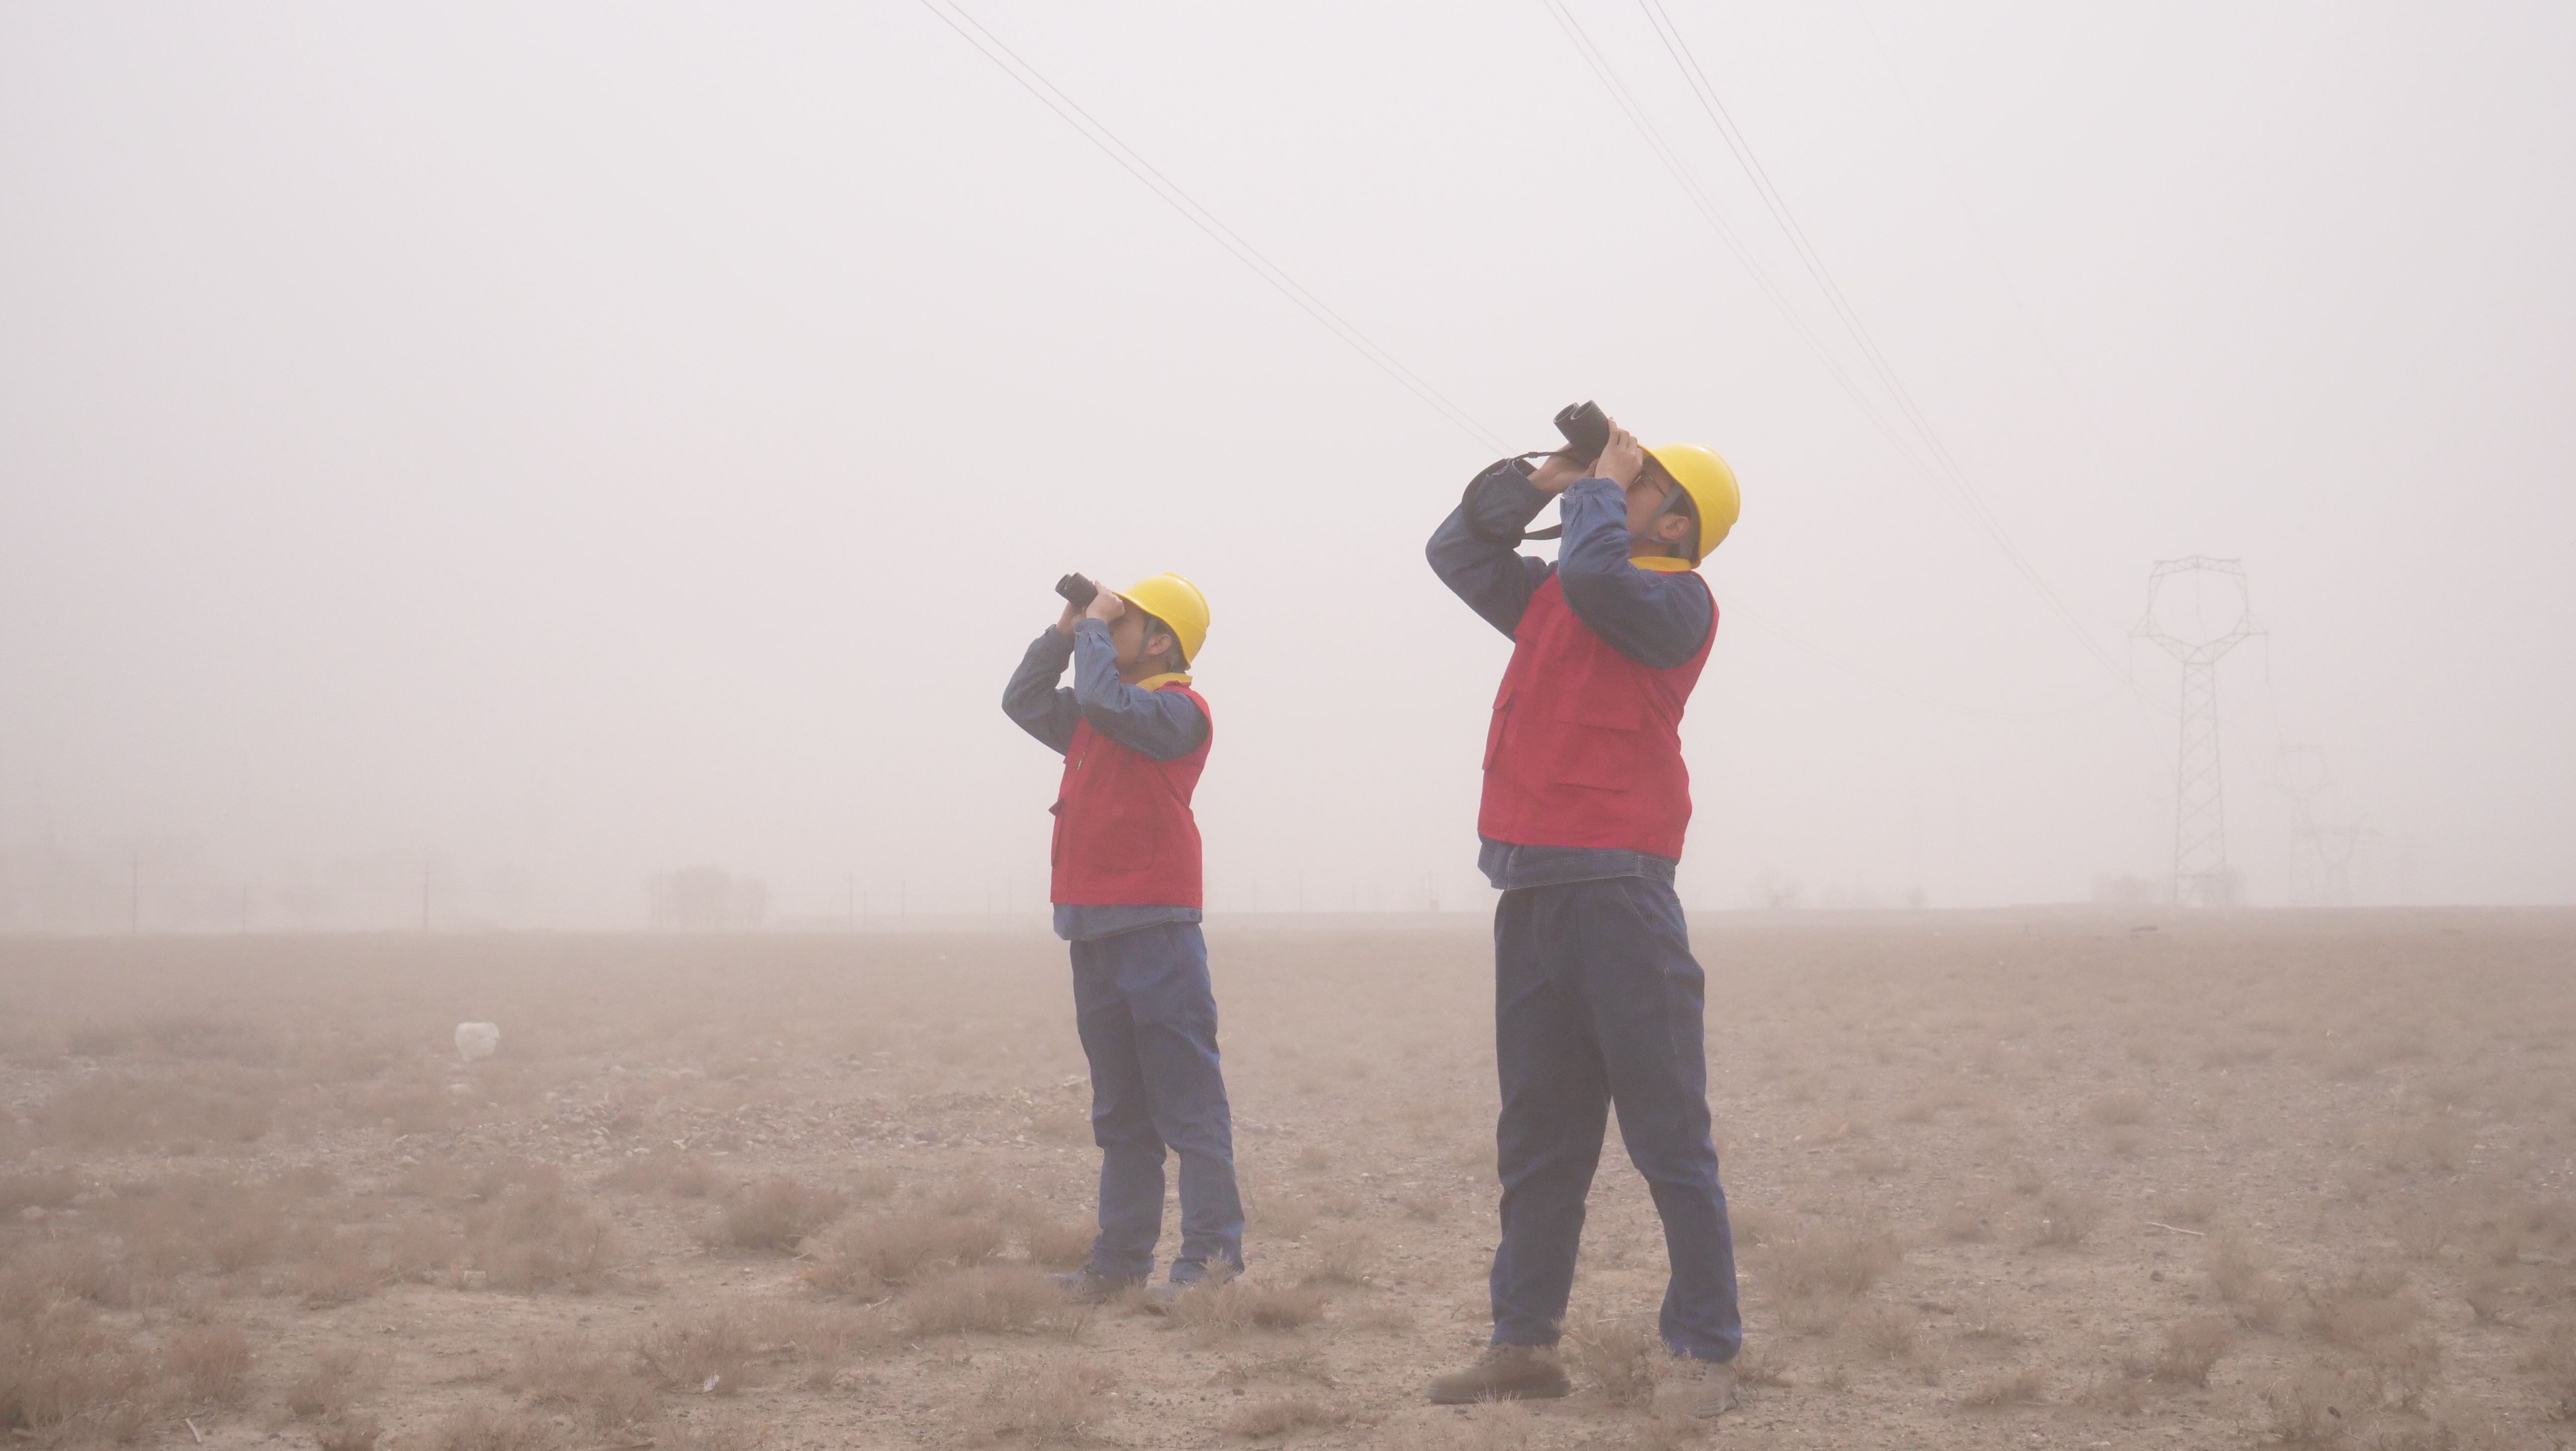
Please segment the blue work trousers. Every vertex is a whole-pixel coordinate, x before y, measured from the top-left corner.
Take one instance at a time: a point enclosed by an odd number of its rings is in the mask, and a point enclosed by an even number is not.
[[[1497,1134],[1502,1234],[1490,1278],[1495,1344],[1555,1344],[1569,1300],[1588,1195],[1613,1104],[1626,1151],[1651,1190],[1664,1230],[1672,1270],[1660,1317],[1661,1339],[1674,1353],[1722,1363],[1738,1354],[1741,1330],[1731,1237],[1706,1098],[1703,972],[1690,953],[1682,910],[1671,885],[1639,876],[1506,890],[1496,915],[1496,1033],[1501,1105]]]
[[[1240,1271],[1244,1217],[1234,1171],[1229,1106],[1220,1068],[1216,1012],[1202,931],[1196,922],[1173,922],[1071,943],[1077,1024],[1092,1076],[1094,1139],[1103,1152],[1092,1270],[1115,1279],[1150,1276],[1163,1223],[1165,1148],[1177,1152],[1182,1241],[1171,1272],[1177,1283],[1202,1278],[1213,1264]]]

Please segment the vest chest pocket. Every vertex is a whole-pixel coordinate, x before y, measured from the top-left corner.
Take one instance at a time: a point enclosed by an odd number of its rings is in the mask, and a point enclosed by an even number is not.
[[[1556,720],[1571,725],[1626,732],[1636,731],[1644,725],[1645,707],[1634,693],[1606,691],[1568,692],[1558,698],[1554,715]]]
[[[1644,745],[1644,706],[1631,691],[1595,690],[1566,692],[1554,701],[1555,745],[1549,779],[1559,783],[1603,790],[1626,790],[1638,784],[1639,766]]]
[[[1094,868],[1121,873],[1141,871],[1153,865],[1159,855],[1157,821],[1148,796],[1167,795],[1167,787],[1158,779],[1159,774],[1122,761],[1121,768],[1085,806],[1090,822],[1077,839],[1077,848]]]

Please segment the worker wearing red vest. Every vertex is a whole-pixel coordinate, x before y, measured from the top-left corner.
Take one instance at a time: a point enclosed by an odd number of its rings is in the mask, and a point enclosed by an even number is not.
[[[1054,814],[1051,879],[1056,931],[1071,944],[1077,1026],[1091,1071],[1093,1135],[1102,1152],[1097,1234],[1087,1265],[1058,1281],[1075,1298],[1094,1303],[1150,1281],[1162,1224],[1166,1148],[1178,1155],[1182,1240],[1167,1283],[1148,1292],[1163,1301],[1190,1284],[1230,1278],[1241,1271],[1243,1215],[1233,1164],[1230,1115],[1217,1046],[1217,1015],[1201,929],[1201,844],[1189,803],[1212,744],[1212,716],[1185,672],[1203,644],[1209,617],[1204,597],[1188,579],[1168,573],[1072,607],[1031,645],[1003,696],[1006,714],[1066,760]],[[1057,687],[1069,661],[1076,683]]]
[[[1427,547],[1440,578],[1516,645],[1494,703],[1485,749],[1480,866],[1502,893],[1496,915],[1496,1044],[1502,1103],[1497,1129],[1502,1235],[1491,1269],[1492,1346],[1473,1366],[1433,1381],[1436,1403],[1564,1396],[1571,1386],[1555,1354],[1609,1107],[1663,1222],[1672,1269],[1658,1328],[1679,1362],[1658,1391],[1659,1406],[1712,1416],[1734,1404],[1732,1361],[1742,1345],[1732,1245],[1706,1097],[1702,971],[1692,956],[1673,880],[1692,807],[1677,727],[1715,638],[1716,604],[1695,566],[1736,520],[1736,481],[1716,453],[1688,444],[1646,450],[1616,427],[1596,463],[1504,461],[1481,473]],[[1532,518],[1560,495],[1564,535],[1555,564],[1516,552]]]

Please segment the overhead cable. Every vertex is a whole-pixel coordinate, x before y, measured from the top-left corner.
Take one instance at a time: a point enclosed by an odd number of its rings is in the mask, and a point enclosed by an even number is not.
[[[1971,527],[1995,546],[2100,665],[2125,679],[2127,673],[2088,631],[2022,553],[1968,481],[1845,301],[1837,303],[1836,312],[1873,364],[1878,379],[1900,408],[1902,428],[1849,372],[1731,226],[1619,75],[1617,69],[1562,0],[1544,0],[1553,17],[1652,151],[1760,289],[1859,410],[1900,455],[1946,494]],[[1703,95],[1696,83],[1693,92],[1738,152],[1737,159],[1770,204],[1778,198],[1727,118],[1711,86]],[[1814,272],[1822,267],[1782,202],[1772,213]],[[1660,25],[1657,31],[1678,64],[1696,65]],[[1841,297],[1826,271],[1817,280],[1832,300]]]
[[[1145,159],[953,0],[920,0],[923,5],[999,68],[1231,255],[1456,428],[1499,452],[1507,448],[1500,437],[1331,307]]]
[[[1972,520],[2096,659],[2115,674],[2126,674],[2016,544],[1891,365],[1725,107],[1714,86],[1660,0],[1636,0],[1708,118],[1846,330],[1946,475],[1946,481]]]
[[[1655,156],[1782,317],[1841,386],[1854,404],[1900,454],[1912,459],[1913,444],[1883,414],[1879,406],[1849,375],[1839,358],[1828,348],[1753,255],[1594,42],[1561,0],[1544,0],[1570,41]]]

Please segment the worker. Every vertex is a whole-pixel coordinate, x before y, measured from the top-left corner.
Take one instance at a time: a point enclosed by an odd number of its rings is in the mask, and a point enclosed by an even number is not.
[[[1516,643],[1494,704],[1485,748],[1480,867],[1500,893],[1495,925],[1500,1232],[1490,1274],[1492,1342],[1475,1364],[1430,1383],[1436,1404],[1566,1396],[1571,1387],[1556,1351],[1609,1107],[1661,1218],[1671,1267],[1658,1330],[1674,1357],[1657,1388],[1658,1409],[1711,1417],[1731,1407],[1742,1335],[1731,1237],[1706,1098],[1703,971],[1692,956],[1674,882],[1692,804],[1677,726],[1712,645],[1718,611],[1696,567],[1736,522],[1739,492],[1730,467],[1712,450],[1688,444],[1645,449],[1614,423],[1596,460],[1501,461],[1479,475],[1427,545],[1428,560],[1443,583]],[[1560,499],[1563,534],[1556,563],[1517,552],[1529,524],[1551,499]]]
[[[1216,1010],[1202,930],[1201,839],[1189,804],[1212,742],[1212,717],[1187,672],[1204,643],[1210,617],[1206,599],[1190,580],[1168,573],[1067,606],[1030,647],[1006,689],[1003,708],[1028,733],[1065,757],[1053,828],[1051,892],[1056,932],[1070,943],[1077,1026],[1091,1072],[1093,1133],[1102,1152],[1096,1236],[1086,1265],[1056,1280],[1074,1300],[1096,1304],[1150,1283],[1163,1220],[1166,1148],[1177,1154],[1182,1237],[1166,1283],[1148,1289],[1148,1303],[1163,1305],[1191,1286],[1220,1283],[1241,1273],[1244,1217],[1234,1170],[1229,1106],[1220,1066]],[[1075,684],[1058,688],[1069,660]]]

